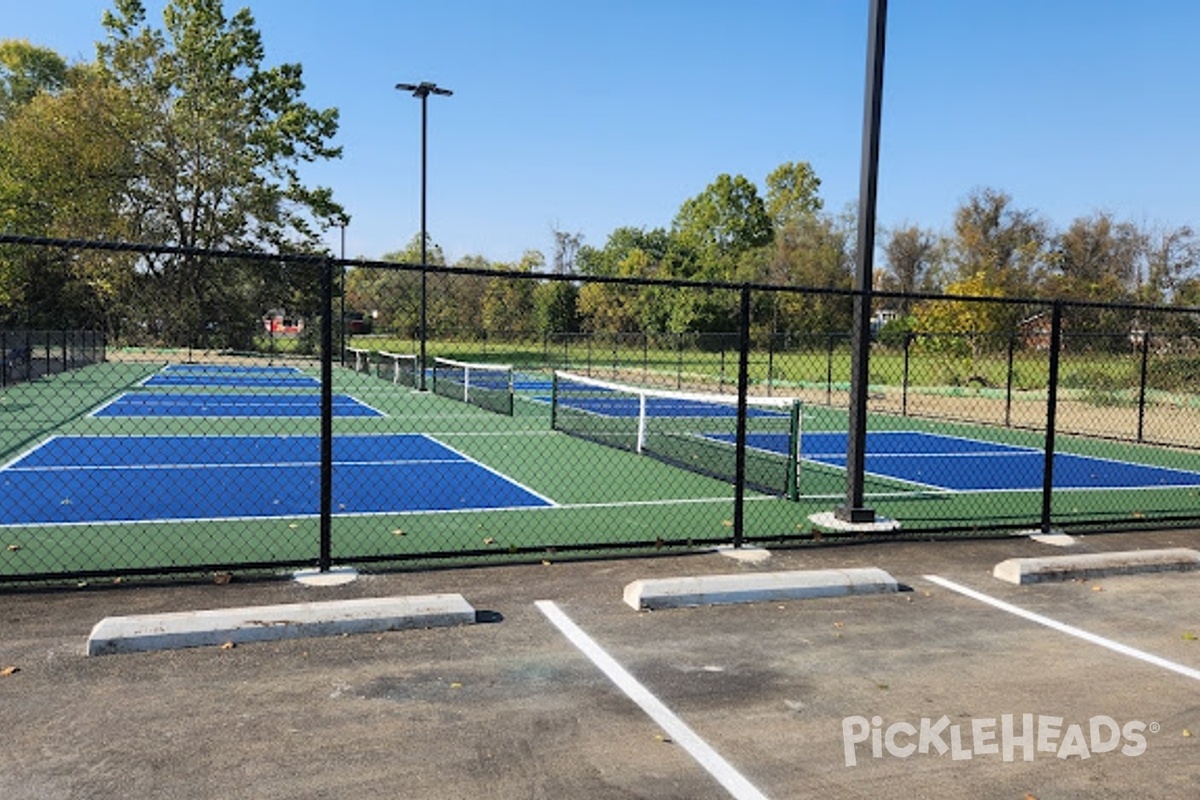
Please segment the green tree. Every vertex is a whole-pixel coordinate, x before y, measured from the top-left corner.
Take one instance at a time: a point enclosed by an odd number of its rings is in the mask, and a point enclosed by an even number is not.
[[[766,177],[766,195],[765,208],[776,232],[807,217],[817,214],[823,209],[823,202],[818,194],[821,182],[808,162],[788,162],[779,166]]]
[[[964,381],[975,373],[975,359],[989,347],[1006,341],[1005,336],[1012,331],[997,328],[998,309],[1003,309],[1004,305],[986,302],[986,298],[1004,297],[1001,289],[991,284],[982,271],[969,278],[949,284],[944,291],[948,295],[980,299],[948,300],[927,300],[917,303],[913,308],[910,331],[918,335],[916,347],[919,351],[938,354],[944,358],[955,382]]]
[[[535,329],[539,335],[550,335],[562,333],[575,333],[578,329],[578,305],[579,288],[575,283],[566,281],[543,281],[538,283],[533,292],[534,319]]]
[[[320,233],[344,213],[326,188],[310,188],[301,181],[298,169],[302,163],[338,157],[341,149],[329,145],[337,130],[337,111],[314,109],[302,101],[302,69],[297,63],[265,68],[262,38],[247,8],[226,18],[221,0],[169,0],[163,11],[163,30],[149,26],[141,0],[115,0],[115,7],[102,18],[107,38],[98,45],[98,62],[104,76],[129,94],[139,116],[140,137],[134,143],[139,172],[128,209],[133,234],[144,240],[198,248],[258,249],[288,252],[320,251]],[[240,318],[253,306],[296,294],[290,287],[264,286],[239,263],[179,255],[146,259],[141,268],[145,278],[138,294],[147,319],[161,320],[161,338],[172,343],[190,341],[201,331],[242,329]],[[303,274],[302,295],[315,298],[316,270]],[[259,297],[246,297],[245,290],[257,284]]]
[[[55,94],[66,88],[68,80],[68,66],[64,59],[53,50],[33,45],[25,40],[0,40],[0,121],[8,119],[15,110],[27,104],[40,94]]]
[[[695,259],[683,259],[677,264],[692,274],[676,274],[675,277],[698,277],[711,280],[731,279],[740,254],[749,250],[769,244],[773,238],[772,220],[754,184],[744,177],[722,174],[700,194],[684,201],[673,222],[671,232],[678,245],[695,253]]]
[[[420,271],[366,267],[356,267],[349,270],[346,279],[346,307],[359,311],[376,313],[376,324],[379,330],[392,332],[413,338],[419,334],[420,290]],[[420,265],[420,233],[417,233],[403,249],[384,254],[381,260],[398,264]],[[427,260],[430,265],[445,266],[445,258],[441,247],[427,237]],[[427,279],[427,294],[432,296],[433,304],[441,305],[440,290],[443,286],[435,275]],[[429,283],[434,283],[434,291],[428,291]]]
[[[128,204],[130,187],[138,171],[130,142],[140,134],[126,94],[101,80],[94,71],[80,67],[69,70],[70,84],[60,91],[36,93],[19,105],[10,106],[8,116],[0,122],[0,228],[25,234],[66,238],[128,238],[124,211]],[[101,326],[115,333],[123,298],[131,292],[134,274],[130,257],[87,250],[69,254],[45,249],[9,248],[0,254],[0,313],[12,324],[52,327]]]
[[[489,278],[481,300],[481,315],[484,327],[489,337],[521,340],[531,338],[536,330],[534,310],[534,293],[536,282],[530,279],[499,277]],[[545,257],[538,251],[527,251],[516,265],[497,264],[493,268],[509,272],[529,275],[545,267]]]
[[[756,264],[755,272],[747,278],[786,287],[848,290],[852,283],[854,230],[851,217],[834,217],[824,214],[812,214],[790,221],[777,234],[771,246],[756,253],[752,262]],[[831,331],[848,330],[851,306],[844,296],[811,292],[782,291],[765,296],[761,292],[756,296],[760,304],[754,311],[754,319],[773,334],[802,332],[825,334]]]

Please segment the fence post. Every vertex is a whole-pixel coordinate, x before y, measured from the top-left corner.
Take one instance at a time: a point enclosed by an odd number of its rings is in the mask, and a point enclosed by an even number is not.
[[[332,415],[333,398],[332,349],[333,345],[332,330],[332,262],[326,258],[322,263],[321,288],[322,319],[321,340],[321,419],[320,454],[320,516],[319,571],[326,572],[330,571],[332,558],[331,554],[332,476],[332,440],[333,436]]]
[[[1140,443],[1144,441],[1144,420],[1146,399],[1148,368],[1148,355],[1151,333],[1148,329],[1142,336],[1141,349],[1141,360],[1138,405],[1137,440]]]
[[[904,344],[902,388],[902,416],[907,416],[908,412],[907,407],[908,397],[910,359],[910,347],[913,337],[912,332],[905,332]]]
[[[649,358],[648,354],[649,346],[649,334],[646,332],[642,332],[642,339],[643,382],[649,382]]]
[[[767,336],[768,350],[767,368],[766,383],[768,396],[773,396],[773,365],[774,345],[775,331],[770,331]]]
[[[677,389],[682,387],[683,359],[683,334],[681,333],[676,334],[677,342]]]
[[[1012,396],[1014,381],[1014,356],[1016,339],[1015,335],[1010,334],[1008,341],[1007,358],[1006,394],[1005,417],[1005,427],[1011,427]]]
[[[1052,307],[1048,390],[1047,399],[1045,446],[1041,522],[1041,532],[1051,533],[1051,525],[1053,478],[1059,360],[1061,346],[1062,302],[1055,300]]]
[[[740,296],[739,333],[738,348],[739,352],[735,468],[735,490],[733,520],[733,546],[738,549],[743,545],[744,535],[744,515],[747,423],[748,367],[750,340],[750,290],[748,284],[742,284]]]
[[[833,358],[835,343],[835,333],[829,333],[827,343],[827,359],[826,382],[826,398],[827,406],[832,406],[832,386]]]
[[[426,245],[423,232],[422,235],[422,263],[420,272],[419,327],[419,355],[420,371],[417,389],[422,392],[426,391],[426,375],[427,355],[426,351],[427,341],[427,271],[424,252]]]

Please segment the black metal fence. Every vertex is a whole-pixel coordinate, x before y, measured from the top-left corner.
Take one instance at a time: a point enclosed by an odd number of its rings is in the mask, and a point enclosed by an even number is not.
[[[196,295],[184,307],[111,313],[110,334],[2,332],[6,363],[0,405],[0,583],[353,565],[365,568],[526,560],[743,544],[807,544],[877,536],[956,536],[1053,529],[1097,531],[1200,523],[1200,324],[1197,309],[932,296],[873,295],[875,309],[908,308],[910,315],[875,329],[868,366],[865,501],[890,528],[842,526],[828,513],[845,499],[853,293],[786,287],[632,280],[426,267],[430,306],[422,316],[409,291],[423,269],[418,265],[0,237],[8,249],[107,250],[131,257],[187,258],[195,276],[212,264],[235,261],[250,297],[215,305]],[[337,292],[356,269],[377,289],[371,334],[343,332]],[[551,327],[540,302],[565,286],[574,300],[569,329]],[[420,390],[436,359],[448,359],[438,392]],[[288,309],[289,326],[275,326],[273,309]]]
[[[0,388],[19,382],[32,380],[103,362],[105,358],[105,341],[103,332],[90,330],[66,330],[56,331],[34,330],[0,330],[0,353],[3,357],[3,362],[0,366]]]

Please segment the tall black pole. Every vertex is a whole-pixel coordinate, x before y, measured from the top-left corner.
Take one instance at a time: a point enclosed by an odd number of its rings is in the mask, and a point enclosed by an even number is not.
[[[886,23],[886,0],[871,0],[870,5],[858,222],[857,259],[854,281],[851,378],[847,454],[847,487],[845,504],[835,509],[835,517],[841,521],[856,524],[875,522],[875,511],[864,506],[864,486],[870,335],[870,323],[879,146]]]
[[[419,354],[419,376],[418,387],[421,392],[426,390],[425,376],[427,333],[427,268],[426,195],[427,131],[427,105],[428,91],[420,94],[421,102],[421,128],[420,223],[421,283],[420,291]]]
[[[340,302],[339,333],[339,362],[344,368],[347,342],[346,335],[345,293],[346,285],[345,244],[345,234],[347,222],[344,218],[339,221],[340,233],[340,257],[342,262],[340,266]]]
[[[418,387],[420,391],[425,391],[426,387],[425,371],[427,334],[427,257],[426,202],[427,124],[427,100],[430,93],[447,96],[452,95],[452,91],[438,86],[430,81],[417,84],[400,83],[395,86],[397,90],[411,91],[413,96],[421,99],[421,145],[420,236],[421,270],[419,337],[419,372]]]
[[[321,573],[330,572],[332,560],[332,529],[331,525],[332,511],[332,440],[333,434],[332,411],[332,339],[332,262],[326,258],[321,265],[321,314],[323,323],[321,327],[321,401],[320,424],[321,432],[319,449],[320,468],[319,503],[320,507],[319,524],[319,547],[318,568]]]

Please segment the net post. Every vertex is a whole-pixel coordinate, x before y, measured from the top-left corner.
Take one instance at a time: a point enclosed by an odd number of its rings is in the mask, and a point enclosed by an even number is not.
[[[552,375],[551,400],[551,412],[550,416],[551,430],[557,430],[557,416],[558,394],[558,370],[553,370]]]
[[[792,403],[790,411],[790,432],[789,441],[793,444],[789,448],[787,464],[787,496],[790,501],[795,502],[799,500],[801,438],[802,434],[802,408],[801,401],[797,400]]]
[[[644,451],[646,422],[647,412],[647,396],[645,392],[638,393],[639,407],[637,431],[637,435],[636,452],[640,454]]]

